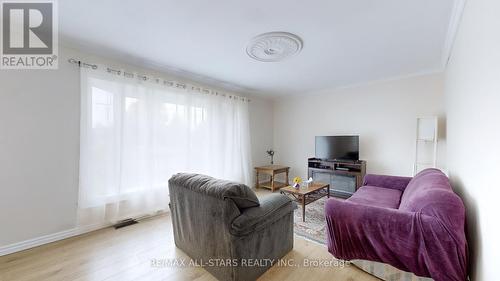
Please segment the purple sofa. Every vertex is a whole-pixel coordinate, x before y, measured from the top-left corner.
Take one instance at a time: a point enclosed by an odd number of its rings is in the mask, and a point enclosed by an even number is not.
[[[329,199],[325,206],[327,226],[327,240],[329,252],[337,258],[347,260],[360,259],[387,263],[401,270],[411,272],[418,276],[432,278],[436,281],[454,280],[465,281],[467,277],[468,253],[465,235],[465,210],[462,200],[452,190],[447,176],[437,169],[426,169],[413,178],[377,175],[366,175],[363,186],[347,200]]]

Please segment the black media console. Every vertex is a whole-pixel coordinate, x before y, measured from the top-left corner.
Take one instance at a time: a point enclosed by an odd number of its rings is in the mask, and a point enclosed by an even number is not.
[[[328,183],[330,184],[330,189],[333,196],[348,198],[362,185],[363,179],[366,173],[366,161],[362,160],[354,161],[325,160],[314,158],[308,158],[308,177],[312,177],[314,181],[318,181]]]

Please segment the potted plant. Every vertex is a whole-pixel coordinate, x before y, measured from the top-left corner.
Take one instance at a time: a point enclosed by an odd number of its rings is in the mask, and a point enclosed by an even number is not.
[[[269,149],[271,150],[266,151],[267,153],[271,158],[271,165],[275,164],[274,163],[273,159],[275,152],[273,149]]]

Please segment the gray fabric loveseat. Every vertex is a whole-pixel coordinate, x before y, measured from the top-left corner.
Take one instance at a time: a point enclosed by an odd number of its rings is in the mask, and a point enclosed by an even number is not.
[[[184,252],[218,279],[223,281],[228,280],[243,281],[256,279],[293,248],[293,211],[296,205],[283,195],[277,194],[271,194],[259,200],[251,189],[245,185],[197,174],[178,173],[169,180],[170,204],[175,243]]]

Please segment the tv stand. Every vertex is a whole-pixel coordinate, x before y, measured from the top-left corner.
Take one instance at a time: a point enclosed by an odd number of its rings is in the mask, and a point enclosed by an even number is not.
[[[366,161],[362,160],[355,161],[341,160],[328,160],[313,158],[308,158],[308,177],[312,177],[314,181],[324,182],[330,184],[331,190],[334,196],[346,198],[351,196],[358,188],[362,186],[363,180],[366,173]]]

